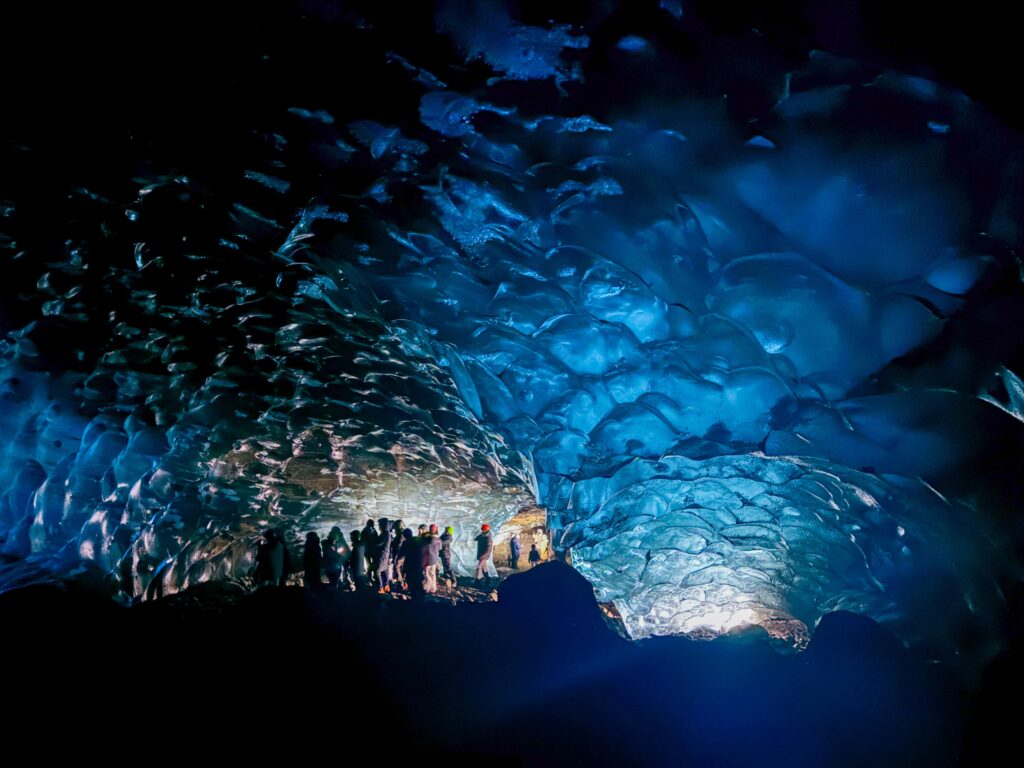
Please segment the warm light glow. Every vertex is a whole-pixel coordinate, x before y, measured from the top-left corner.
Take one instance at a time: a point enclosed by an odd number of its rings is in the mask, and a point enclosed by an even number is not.
[[[723,634],[737,628],[758,624],[758,616],[752,609],[746,608],[731,610],[723,608],[717,611],[713,611],[694,618],[687,622],[687,631],[704,630],[710,630],[714,632]]]

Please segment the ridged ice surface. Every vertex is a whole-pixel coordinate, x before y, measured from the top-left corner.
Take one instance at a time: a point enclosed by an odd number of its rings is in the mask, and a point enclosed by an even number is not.
[[[762,455],[722,456],[700,460],[668,455],[658,461],[640,460],[609,477],[576,482],[572,502],[577,508],[596,509],[578,532],[579,543],[574,549],[580,570],[598,586],[599,598],[615,601],[632,635],[716,632],[752,623],[766,623],[792,616],[809,622],[823,611],[844,609],[889,619],[900,613],[900,602],[913,599],[904,578],[914,567],[914,550],[926,542],[934,546],[964,521],[949,520],[958,513],[937,502],[932,491],[918,484],[883,479],[811,459],[775,458]]]
[[[484,521],[496,526],[534,498],[531,464],[469,411],[422,329],[410,322],[384,320],[377,300],[344,265],[324,263],[302,249],[299,234],[281,249],[254,259],[226,240],[203,254],[139,243],[132,260],[97,275],[89,254],[79,250],[39,280],[44,316],[13,336],[5,351],[3,506],[4,554],[36,557],[59,570],[76,568],[80,559],[118,574],[128,594],[163,593],[216,577],[243,577],[251,571],[253,538],[269,525],[297,531],[341,526],[346,533],[372,519],[443,520],[460,532],[459,562],[473,560],[470,537]],[[157,240],[178,236],[199,206],[182,179],[145,187],[129,217]],[[95,364],[89,373],[54,370],[56,353]],[[239,207],[227,223],[231,231],[267,224]],[[89,335],[98,305],[109,313],[109,331]],[[165,206],[176,206],[177,217],[160,222]],[[98,346],[76,351],[74,341],[96,341]]]
[[[764,71],[764,108],[742,122],[655,41],[632,35],[612,41],[608,61],[635,74],[636,97],[621,105],[572,98],[588,79],[589,32],[566,25],[529,26],[504,13],[470,13],[442,3],[433,35],[453,46],[453,60],[421,62],[413,51],[387,51],[382,60],[404,83],[411,118],[394,122],[374,113],[342,118],[318,103],[288,104],[269,126],[254,124],[250,165],[227,200],[180,177],[145,179],[136,199],[108,200],[79,191],[84,226],[58,263],[40,264],[31,324],[10,328],[4,356],[3,465],[5,552],[73,570],[83,558],[119,576],[130,594],[142,594],[154,577],[165,590],[247,569],[253,532],[271,523],[299,532],[383,516],[458,524],[463,558],[481,521],[497,525],[534,499],[546,507],[560,544],[604,600],[614,601],[631,634],[712,633],[778,618],[812,623],[827,610],[848,607],[891,622],[909,637],[939,636],[965,616],[987,627],[998,609],[997,570],[1015,566],[1000,548],[996,516],[959,482],[981,459],[988,429],[1016,435],[1022,412],[1019,379],[1006,367],[972,370],[971,336],[952,331],[971,299],[1020,278],[1012,255],[1020,198],[998,168],[1016,149],[968,99],[935,83],[816,52],[795,71]],[[288,195],[320,168],[324,194],[306,205]],[[694,24],[671,2],[660,12],[665,25]],[[982,195],[972,184],[980,166],[999,182]],[[675,66],[680,84],[667,92],[664,78]]]

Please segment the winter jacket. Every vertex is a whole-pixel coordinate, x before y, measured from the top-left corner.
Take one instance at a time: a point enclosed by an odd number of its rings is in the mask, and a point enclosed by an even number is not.
[[[476,538],[477,546],[477,559],[491,556],[493,549],[493,538],[490,531],[481,532]]]
[[[392,535],[390,547],[390,554],[391,562],[397,564],[400,555],[399,554],[402,543],[402,535],[398,532],[392,531]]]
[[[386,568],[390,561],[392,540],[392,532],[390,528],[378,536],[378,538],[375,555],[375,561]]]
[[[426,539],[427,565],[434,566],[438,565],[442,544],[440,540],[435,534]]]
[[[375,528],[368,525],[362,531],[360,537],[360,542],[364,545],[367,557],[376,557],[377,545],[379,536]]]
[[[440,552],[439,556],[441,561],[446,567],[450,567],[451,559],[452,555],[451,548],[454,537],[446,533],[441,535],[440,540]]]
[[[412,536],[404,541],[399,552],[399,557],[404,558],[403,571],[407,579],[422,579],[424,574],[424,563],[422,541],[420,537],[416,536]]]

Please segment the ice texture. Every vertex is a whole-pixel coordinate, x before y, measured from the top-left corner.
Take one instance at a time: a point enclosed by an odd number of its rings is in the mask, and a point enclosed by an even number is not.
[[[720,456],[697,460],[676,454],[632,463],[610,477],[575,482],[570,500],[574,507],[595,510],[571,531],[576,567],[596,585],[599,599],[615,601],[631,635],[714,634],[748,624],[765,624],[794,617],[810,625],[823,611],[843,609],[891,619],[901,614],[901,604],[924,599],[909,592],[923,587],[906,578],[919,565],[920,547],[942,547],[966,514],[951,508],[925,484],[890,481],[821,460],[748,454]],[[982,587],[962,573],[959,589],[970,596]]]
[[[184,177],[141,180],[136,199],[89,202],[90,233],[68,241],[61,260],[39,267],[34,314],[4,328],[0,529],[5,553],[66,573],[87,564],[114,575],[130,595],[157,593],[248,570],[253,534],[272,524],[296,533],[383,517],[456,525],[460,566],[468,565],[471,532],[535,502],[545,506],[556,544],[620,612],[632,637],[674,633],[712,634],[778,619],[813,623],[827,610],[847,607],[891,623],[906,637],[942,638],[954,622],[994,623],[997,573],[1016,562],[998,543],[999,514],[979,503],[962,476],[986,464],[986,434],[1020,435],[1024,385],[999,352],[974,358],[957,321],[998,285],[1020,283],[1010,224],[1022,208],[998,153],[1019,157],[1019,144],[994,140],[989,117],[961,95],[930,81],[814,51],[796,71],[766,73],[758,115],[744,122],[682,74],[666,100],[645,60],[672,55],[657,39],[623,33],[607,41],[609,60],[635,69],[638,97],[608,106],[564,98],[585,85],[586,29],[520,22],[501,5],[440,4],[435,32],[461,59],[428,69],[410,52],[388,51],[386,61],[407,80],[405,119],[395,109],[343,119],[315,105],[287,105],[273,131],[260,125],[245,196],[224,200]],[[309,165],[323,170],[325,193],[310,203],[295,191]],[[978,194],[973,180],[980,167],[1002,181],[998,191]],[[687,25],[682,3],[665,1],[662,23]]]
[[[103,307],[118,319],[92,351],[92,370],[52,370],[44,346],[73,343],[86,318],[44,317],[12,335],[4,352],[3,500],[4,554],[34,558],[59,571],[83,562],[118,574],[127,595],[163,594],[215,577],[246,576],[251,568],[253,536],[266,527],[327,532],[335,524],[347,532],[377,518],[443,522],[457,528],[456,562],[464,573],[474,558],[472,536],[483,522],[496,526],[534,499],[531,463],[471,412],[423,330],[413,322],[387,322],[376,299],[347,264],[321,262],[304,244],[308,223],[328,218],[311,210],[290,233],[278,232],[278,252],[255,256],[213,246],[200,257],[176,247],[144,246],[138,262],[91,280],[84,264],[56,264],[40,282],[43,295],[69,295],[84,306],[110,291]],[[159,241],[163,228],[180,222],[150,222],[150,208],[160,196],[189,196],[187,181],[171,180],[144,189],[136,222]]]

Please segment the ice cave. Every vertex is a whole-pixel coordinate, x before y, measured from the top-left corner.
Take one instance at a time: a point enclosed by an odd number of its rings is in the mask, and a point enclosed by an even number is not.
[[[476,564],[473,539],[483,523],[505,544],[522,510],[538,510],[552,557],[572,565],[631,642],[669,635],[704,641],[757,629],[800,649],[828,613],[865,615],[935,663],[983,664],[1005,646],[1017,608],[1008,597],[1024,566],[1020,518],[1024,392],[1024,269],[1020,260],[1024,149],[1017,127],[940,61],[908,60],[824,31],[851,19],[796,2],[812,32],[784,38],[770,10],[732,2],[564,3],[440,1],[398,11],[384,4],[306,0],[208,22],[191,64],[160,63],[194,27],[185,15],[125,72],[119,54],[81,40],[63,43],[69,73],[57,102],[19,114],[4,131],[0,231],[4,276],[0,306],[0,593],[59,583],[91,584],[118,606],[149,604],[212,582],[247,583],[262,530],[280,529],[298,552],[306,532],[359,528],[370,517],[453,526],[455,571],[469,579]],[[12,98],[26,100],[36,88],[27,79]]]

